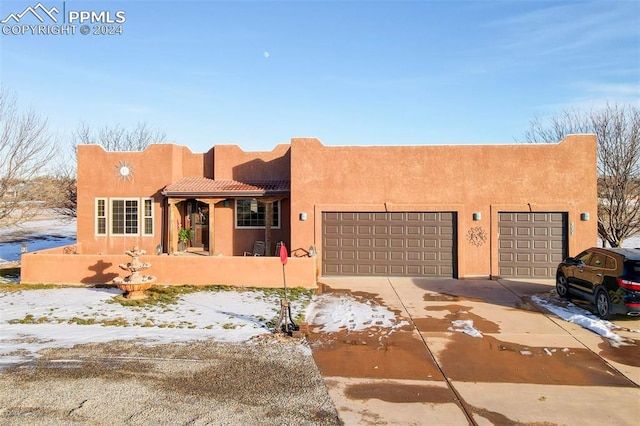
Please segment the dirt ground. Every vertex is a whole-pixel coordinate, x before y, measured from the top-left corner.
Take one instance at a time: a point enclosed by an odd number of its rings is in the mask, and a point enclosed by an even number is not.
[[[297,339],[266,334],[248,343],[224,344],[209,341],[153,346],[120,341],[106,344],[88,344],[69,349],[51,349],[42,352],[42,357],[30,363],[6,368],[0,371],[0,425],[47,425],[70,424],[97,425],[129,424],[134,425],[164,424],[285,425],[337,425],[341,422],[307,346]]]

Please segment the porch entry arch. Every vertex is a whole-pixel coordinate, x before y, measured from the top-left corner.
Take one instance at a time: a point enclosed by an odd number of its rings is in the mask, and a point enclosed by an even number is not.
[[[167,234],[168,246],[167,252],[170,254],[178,249],[178,234],[181,228],[193,229],[193,234],[190,243],[192,247],[199,248],[211,255],[215,252],[214,227],[214,214],[215,204],[224,200],[221,198],[176,198],[168,197],[168,230]]]

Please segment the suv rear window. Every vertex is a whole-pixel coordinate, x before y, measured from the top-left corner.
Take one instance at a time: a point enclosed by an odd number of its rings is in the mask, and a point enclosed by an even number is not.
[[[639,261],[635,261],[627,260],[625,263],[625,267],[627,278],[634,281],[640,281],[640,263]]]

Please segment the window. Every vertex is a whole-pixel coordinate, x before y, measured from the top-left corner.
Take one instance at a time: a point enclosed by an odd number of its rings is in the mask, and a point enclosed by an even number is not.
[[[138,221],[139,199],[111,199],[111,235],[133,235],[138,234]]]
[[[95,235],[107,235],[107,222],[106,203],[106,199],[102,198],[97,198],[95,201]]]
[[[255,199],[238,199],[236,202],[236,228],[265,228],[265,217],[266,211],[265,204]],[[273,202],[272,215],[272,228],[280,228],[280,214],[279,201]]]
[[[587,251],[584,251],[575,258],[578,262],[582,262],[584,264],[588,264],[589,259],[591,255],[591,253]]]
[[[143,199],[143,235],[153,235],[153,199]]]
[[[154,236],[154,200],[150,198],[95,198],[95,235],[102,236],[112,235],[117,236],[131,235]]]
[[[616,261],[613,257],[607,256],[606,257],[605,269],[615,270],[617,266],[617,262]]]
[[[601,268],[604,267],[605,260],[606,260],[604,255],[600,253],[593,253],[592,257],[589,264],[591,266],[597,267]]]

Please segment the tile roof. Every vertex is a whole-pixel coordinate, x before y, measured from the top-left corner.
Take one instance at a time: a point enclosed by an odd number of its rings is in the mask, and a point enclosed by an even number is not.
[[[258,195],[256,196],[264,195],[287,194],[290,192],[290,182],[283,180],[242,182],[233,180],[217,180],[201,177],[184,177],[166,186],[162,191],[162,195],[175,196],[198,195],[206,195],[213,196],[218,195],[225,196],[240,195],[238,196]]]

